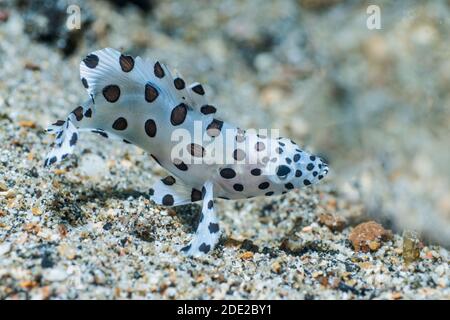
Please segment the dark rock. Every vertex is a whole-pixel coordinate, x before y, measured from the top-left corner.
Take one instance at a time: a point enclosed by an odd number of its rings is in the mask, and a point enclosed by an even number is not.
[[[9,12],[5,10],[0,10],[0,22],[7,22],[9,18]]]
[[[142,12],[147,13],[148,13],[152,10],[154,6],[153,1],[149,0],[106,0],[111,3],[112,3],[118,7],[121,8],[131,4],[139,8]]]
[[[288,237],[283,240],[280,246],[280,250],[284,251],[290,255],[301,256],[308,252],[316,252],[320,253],[335,254],[339,252],[336,250],[330,250],[329,246],[325,243],[319,240],[309,241],[304,241],[295,237]]]
[[[135,228],[135,232],[136,236],[142,240],[149,242],[153,242],[155,240],[154,235],[155,232],[154,231],[151,227],[147,226],[140,225],[138,224]]]
[[[27,174],[32,177],[34,178],[38,178],[39,176],[38,172],[37,171],[36,167],[33,166],[28,172]]]
[[[330,214],[327,213],[319,215],[318,220],[318,221],[320,225],[324,225],[330,229],[332,231],[337,231],[339,232],[343,230],[346,224],[346,223],[345,219],[339,216]]]
[[[72,54],[76,49],[82,39],[83,34],[88,28],[93,21],[93,16],[89,8],[83,1],[73,2],[66,0],[35,0],[31,1],[18,1],[18,7],[20,8],[24,22],[25,33],[34,40],[55,46],[66,56]],[[81,11],[80,18],[81,28],[70,30],[66,25],[67,20],[70,16],[67,12],[68,7],[73,4],[79,4]]]
[[[259,248],[256,244],[255,246],[252,241],[247,239],[245,239],[242,243],[240,248],[246,251],[250,251],[255,253],[258,252],[259,252]]]
[[[103,225],[103,229],[107,231],[111,229],[112,227],[112,223],[110,222],[108,222]]]
[[[350,292],[356,295],[359,295],[360,293],[360,291],[353,287],[348,285],[341,281],[338,286],[338,289],[344,292]]]
[[[303,8],[308,10],[315,11],[321,11],[326,10],[342,2],[342,0],[298,0],[299,5]]]
[[[54,265],[54,263],[52,259],[50,254],[49,253],[45,253],[42,258],[41,263],[41,267],[44,268],[52,268]]]
[[[360,268],[358,265],[348,261],[346,261],[344,262],[345,266],[346,272],[352,272],[350,273],[357,272],[361,269]]]
[[[274,258],[278,257],[278,254],[275,252],[277,251],[272,248],[266,247],[264,247],[261,252],[261,253],[266,254],[270,256],[270,258]]]

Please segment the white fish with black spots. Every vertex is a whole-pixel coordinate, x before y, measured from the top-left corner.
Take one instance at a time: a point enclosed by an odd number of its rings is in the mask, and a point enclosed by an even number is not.
[[[203,86],[197,82],[187,86],[181,75],[172,73],[163,63],[125,55],[114,49],[108,48],[90,53],[80,64],[80,74],[82,83],[89,93],[89,99],[72,111],[64,121],[59,120],[47,129],[56,135],[55,144],[45,159],[45,167],[59,162],[72,153],[81,131],[94,132],[106,138],[131,143],[147,151],[155,161],[171,173],[150,188],[150,197],[155,203],[165,206],[175,206],[202,201],[202,211],[199,224],[191,242],[180,250],[191,256],[198,256],[209,252],[215,248],[220,236],[220,229],[214,206],[214,198],[233,199],[249,198],[262,195],[268,196],[283,194],[291,190],[316,183],[328,173],[328,166],[322,159],[304,151],[290,139],[261,135],[251,130],[246,131],[215,117],[217,109],[208,103]]]

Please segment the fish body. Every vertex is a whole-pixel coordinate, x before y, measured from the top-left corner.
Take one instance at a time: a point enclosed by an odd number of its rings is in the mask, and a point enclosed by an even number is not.
[[[90,97],[86,102],[73,110],[64,121],[60,120],[49,127],[48,131],[56,134],[55,145],[45,159],[45,167],[65,159],[71,153],[78,140],[80,132],[89,131],[110,139],[131,143],[147,151],[153,159],[170,173],[150,188],[150,198],[159,205],[175,206],[198,201],[203,201],[199,225],[191,243],[181,249],[190,256],[199,256],[212,250],[218,242],[220,230],[214,207],[214,198],[235,199],[249,198],[262,195],[269,196],[283,194],[291,190],[316,183],[328,173],[328,166],[318,157],[304,151],[292,140],[272,135],[264,135],[252,130],[246,131],[215,117],[217,109],[208,103],[203,86],[198,83],[187,85],[179,73],[172,74],[168,67],[160,62],[125,55],[114,49],[108,48],[90,53],[80,64],[80,75],[82,84],[87,90]]]

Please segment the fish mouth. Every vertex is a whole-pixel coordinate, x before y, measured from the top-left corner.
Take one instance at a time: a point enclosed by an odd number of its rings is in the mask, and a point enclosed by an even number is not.
[[[322,166],[322,167],[319,174],[317,178],[319,179],[317,180],[320,180],[324,178],[329,172],[329,168],[327,163],[321,159],[322,163],[321,162]]]
[[[321,162],[322,168],[321,167],[321,172],[319,172],[323,175],[327,175],[329,171],[329,167],[327,162],[322,158],[319,158]]]

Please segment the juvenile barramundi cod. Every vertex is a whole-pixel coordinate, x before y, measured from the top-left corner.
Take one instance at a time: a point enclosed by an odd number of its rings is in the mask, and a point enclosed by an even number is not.
[[[90,131],[107,138],[133,144],[147,151],[156,162],[170,173],[150,188],[150,198],[159,205],[174,206],[202,201],[202,209],[197,230],[191,242],[180,250],[191,256],[198,256],[212,251],[219,240],[220,230],[214,207],[214,198],[241,199],[263,195],[268,196],[283,194],[291,190],[314,184],[324,178],[329,169],[322,159],[304,151],[292,140],[280,137],[271,137],[244,130],[214,117],[217,108],[207,103],[204,87],[198,83],[187,85],[178,73],[173,74],[163,63],[122,54],[116,50],[108,48],[90,53],[80,64],[81,82],[88,92],[89,99],[70,113],[65,120],[59,120],[47,129],[56,135],[55,144],[45,159],[45,167],[64,160],[72,152],[81,131]],[[195,133],[195,128],[200,128],[202,133],[199,138]],[[179,139],[187,136],[191,139]]]

